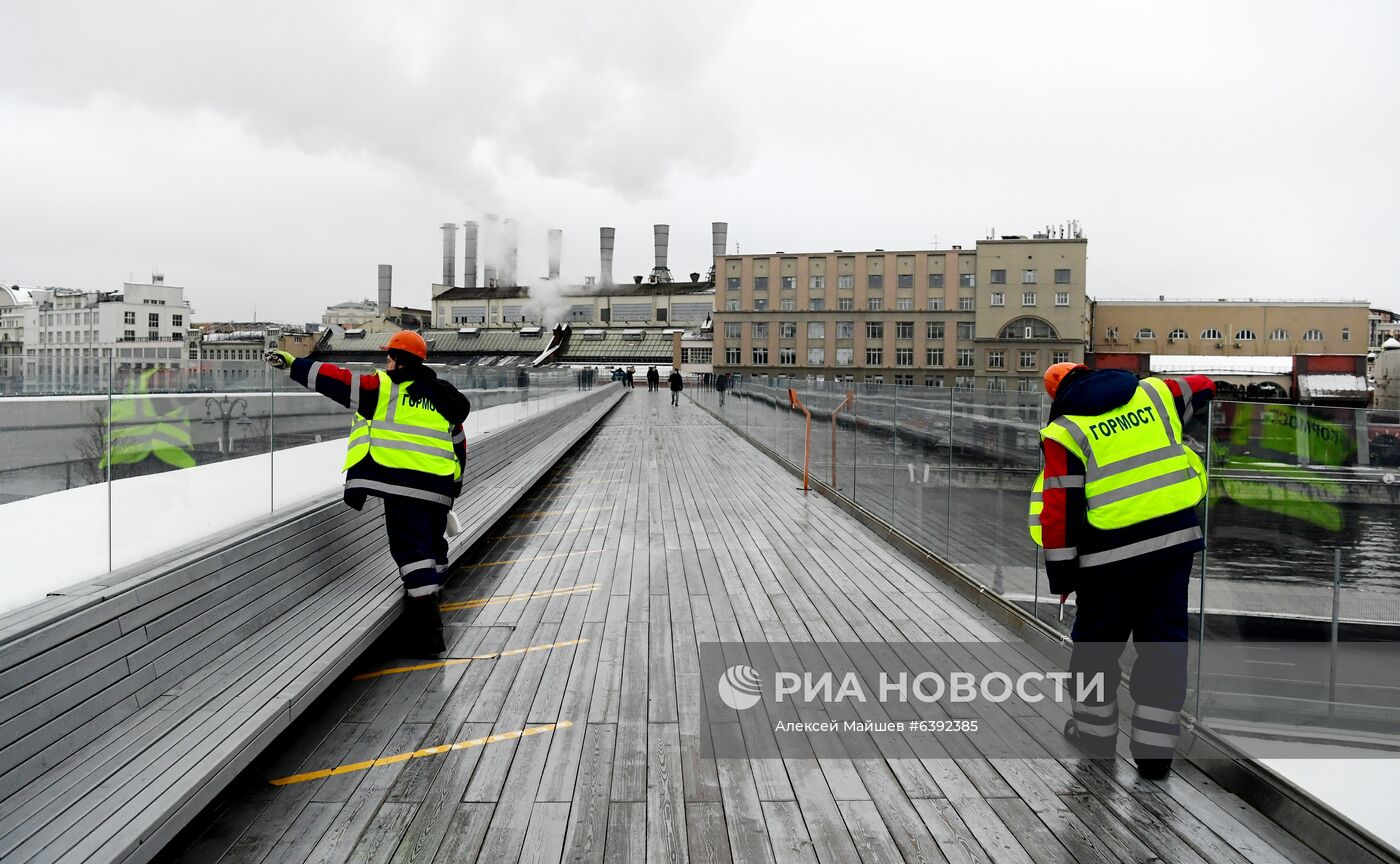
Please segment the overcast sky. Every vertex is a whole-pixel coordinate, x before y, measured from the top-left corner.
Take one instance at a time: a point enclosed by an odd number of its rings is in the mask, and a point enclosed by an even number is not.
[[[394,265],[396,303],[424,306],[441,271],[441,224],[497,212],[520,220],[521,275],[544,275],[545,230],[564,228],[564,277],[596,275],[598,225],[617,226],[617,279],[650,271],[652,222],[671,224],[671,269],[678,275],[709,267],[710,221],[729,221],[731,252],[940,248],[1078,218],[1089,239],[1089,290],[1092,297],[1358,297],[1400,308],[1400,276],[1378,257],[1400,235],[1400,4],[1393,2],[869,2],[511,2],[57,2],[0,4],[0,281],[104,290],[157,269],[186,289],[200,319],[318,320],[327,303],[375,295],[377,263]]]

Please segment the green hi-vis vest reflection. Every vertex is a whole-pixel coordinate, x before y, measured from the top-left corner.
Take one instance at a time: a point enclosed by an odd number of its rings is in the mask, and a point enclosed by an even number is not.
[[[1357,442],[1351,428],[1316,415],[1306,406],[1236,402],[1225,433],[1217,432],[1212,447],[1211,504],[1226,498],[1246,507],[1300,520],[1330,531],[1341,530],[1344,518],[1338,504],[1344,493],[1341,484],[1314,469],[1341,467],[1354,463]]]
[[[99,464],[104,468],[113,465],[136,465],[151,457],[174,468],[193,468],[196,463],[192,455],[193,446],[187,410],[179,404],[161,413],[150,395],[150,380],[161,370],[147,370],[134,382],[128,383],[122,396],[113,398],[110,420],[111,429],[108,445]]]

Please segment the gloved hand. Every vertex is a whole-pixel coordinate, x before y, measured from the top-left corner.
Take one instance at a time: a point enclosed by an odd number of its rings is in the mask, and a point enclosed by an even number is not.
[[[279,369],[289,368],[295,359],[289,352],[274,349],[270,349],[264,353],[264,360],[273,367]]]

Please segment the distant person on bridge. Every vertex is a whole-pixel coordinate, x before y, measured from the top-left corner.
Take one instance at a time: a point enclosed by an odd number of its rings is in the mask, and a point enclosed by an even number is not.
[[[654,366],[649,366],[646,373],[646,378],[648,386],[648,392],[655,392],[659,390],[659,370]]]
[[[388,339],[386,369],[365,375],[309,358],[296,359],[284,351],[267,351],[266,361],[276,368],[289,368],[294,381],[356,411],[348,441],[344,501],[358,511],[369,495],[382,498],[390,550],[407,593],[403,626],[408,650],[436,656],[445,650],[437,597],[448,563],[445,533],[450,507],[460,492],[466,453],[463,425],[471,407],[467,398],[423,363],[428,354],[426,341],[416,332],[402,331]]]
[[[728,388],[728,377],[726,373],[720,373],[715,376],[715,389],[718,395],[718,402],[719,406],[723,407],[725,403],[725,395]]]
[[[683,389],[683,379],[678,369],[673,368],[668,378],[668,382],[671,393],[671,406],[679,406],[679,396]]]
[[[1090,757],[1112,758],[1118,731],[1119,658],[1131,635],[1137,651],[1129,685],[1134,704],[1129,745],[1141,775],[1154,780],[1167,776],[1178,740],[1187,680],[1187,587],[1195,553],[1205,548],[1197,508],[1206,493],[1205,469],[1199,457],[1184,444],[1183,430],[1194,417],[1204,417],[1215,386],[1207,376],[1140,380],[1128,370],[1090,370],[1081,364],[1059,363],[1045,371],[1045,388],[1053,400],[1048,423],[1040,433],[1045,465],[1030,496],[1031,537],[1043,548],[1050,588],[1064,603],[1070,593],[1077,593],[1070,676],[1103,674],[1102,700],[1075,701],[1063,734]],[[1068,691],[1075,693],[1078,679],[1072,676]]]

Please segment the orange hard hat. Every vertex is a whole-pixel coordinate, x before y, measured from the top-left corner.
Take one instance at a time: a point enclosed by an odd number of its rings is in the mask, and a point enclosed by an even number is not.
[[[427,359],[428,351],[427,343],[419,333],[412,331],[404,330],[396,333],[391,337],[386,345],[381,346],[382,350],[398,349],[423,359]]]
[[[1088,369],[1083,364],[1070,362],[1053,363],[1045,372],[1043,380],[1047,394],[1054,397],[1062,380],[1072,371],[1076,369]]]

